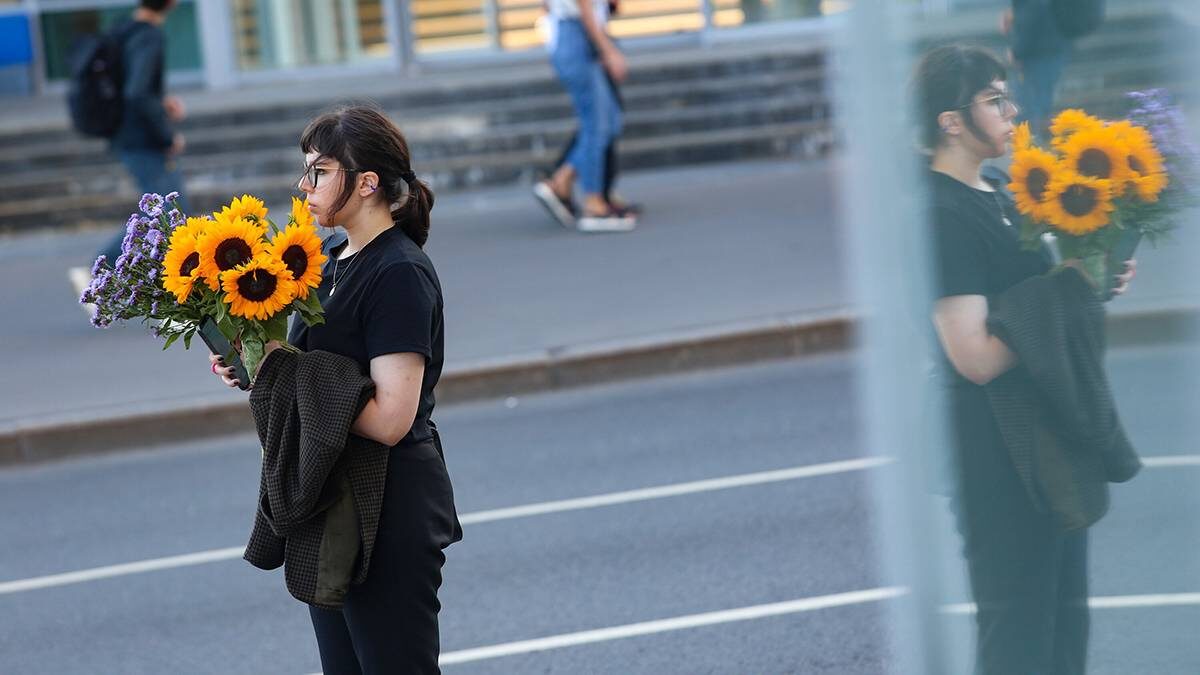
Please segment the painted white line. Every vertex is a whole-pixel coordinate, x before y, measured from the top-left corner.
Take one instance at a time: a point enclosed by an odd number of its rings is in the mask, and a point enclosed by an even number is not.
[[[440,665],[448,665],[620,639],[705,626],[728,623],[891,599],[907,593],[907,588],[887,587],[732,609],[565,634],[445,653],[440,658]]]
[[[1098,596],[1089,598],[1088,606],[1093,609],[1117,609],[1178,606],[1200,605],[1200,593],[1176,593],[1174,594],[1158,594],[1111,596]],[[945,614],[974,614],[977,606],[973,603],[959,603],[943,606],[940,611]]]
[[[5,582],[0,582],[0,595],[32,590],[80,583],[102,579],[202,564],[240,558],[244,551],[244,547],[229,548],[108,566],[79,571]]]
[[[890,458],[864,458],[747,474],[564,500],[462,514],[459,519],[464,526],[489,522],[656,499],[719,490],[871,469],[892,462]],[[232,547],[189,554],[154,559],[0,583],[0,595],[86,582],[115,577],[238,559],[243,555],[244,547]]]
[[[1190,466],[1200,466],[1200,455],[1178,455],[1176,456],[1155,456],[1142,458],[1143,465],[1149,468],[1164,468]]]
[[[887,457],[871,457],[747,474],[563,500],[463,514],[459,517],[463,525],[468,525],[677,496],[877,468],[895,461]],[[226,548],[12,581],[0,582],[0,595],[73,584],[140,573],[239,559],[243,556],[244,547]],[[1200,466],[1200,455],[1146,456],[1142,460],[1146,468],[1163,468]]]
[[[641,501],[726,489],[871,469],[893,462],[891,458],[873,457],[747,474],[612,493],[580,498],[556,501],[478,512],[461,516],[462,525],[474,524]]]

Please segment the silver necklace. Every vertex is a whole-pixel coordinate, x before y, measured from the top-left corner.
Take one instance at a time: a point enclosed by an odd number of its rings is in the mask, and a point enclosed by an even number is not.
[[[336,291],[339,281],[344,280],[350,273],[359,259],[362,257],[363,250],[361,249],[354,254],[354,259],[347,265],[347,270],[343,272],[341,279],[338,278],[338,267],[341,257],[335,258],[334,270],[332,275],[333,279],[329,295],[331,298]]]
[[[1002,221],[1007,228],[1012,228],[1013,224],[1008,217],[1004,208],[1003,203],[999,196],[998,191],[991,191],[992,198],[998,209]]]

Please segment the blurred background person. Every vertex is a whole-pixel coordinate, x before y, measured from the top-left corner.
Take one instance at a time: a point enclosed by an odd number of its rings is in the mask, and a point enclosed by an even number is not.
[[[628,71],[625,58],[606,31],[608,4],[602,0],[547,0],[551,34],[549,49],[552,63],[559,78],[570,95],[579,124],[576,138],[564,162],[548,179],[535,184],[533,194],[560,224],[587,232],[630,231],[637,222],[632,213],[620,211],[607,201],[604,190],[608,148],[620,137],[623,117],[614,86],[624,82]],[[574,188],[577,179],[583,193],[582,205],[575,207],[572,203]]]
[[[116,27],[112,33],[120,44],[123,100],[121,121],[110,141],[110,148],[134,179],[140,192],[164,195],[177,191],[181,208],[186,214],[188,207],[183,188],[183,179],[176,160],[185,149],[185,139],[173,126],[185,118],[185,109],[179,98],[165,95],[165,34],[162,28],[168,14],[176,6],[176,0],[141,0],[131,20]],[[120,254],[125,231],[122,227],[96,254],[105,256],[108,266],[114,266]],[[83,267],[72,267],[67,271],[71,282],[80,293],[92,279],[90,269]]]
[[[615,186],[619,170],[617,147],[617,139],[614,138],[606,147],[604,160],[605,166],[603,185],[603,196],[610,206],[622,215],[629,215],[635,218],[642,214],[642,205],[627,202],[615,192]],[[579,136],[578,130],[567,142],[551,170],[551,174],[559,170],[566,162]],[[619,87],[606,70],[605,75],[614,93],[618,107],[623,113],[624,104]],[[607,17],[616,16],[619,11],[619,0],[607,0]],[[578,216],[578,207],[573,199],[568,199],[566,205],[572,215]],[[547,25],[548,31],[553,31],[554,18],[548,17]],[[552,38],[547,40],[547,45],[551,44]],[[598,1],[597,6],[605,4]],[[550,32],[551,37],[555,34]]]
[[[1001,17],[1001,32],[1009,38],[1011,60],[1016,70],[1013,91],[1023,111],[1017,121],[1029,121],[1034,133],[1040,138],[1045,138],[1054,106],[1055,91],[1069,58],[1074,40],[1095,31],[1103,21],[1104,0],[1012,0],[1012,5]]]

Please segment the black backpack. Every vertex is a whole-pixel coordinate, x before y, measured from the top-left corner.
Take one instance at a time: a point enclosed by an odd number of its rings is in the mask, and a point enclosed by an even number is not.
[[[74,129],[85,135],[111,139],[120,126],[123,110],[123,84],[122,55],[124,42],[129,26],[125,25],[106,33],[85,36],[76,41],[69,55],[70,79],[67,100]]]
[[[1079,38],[1090,34],[1098,29],[1104,21],[1105,9],[1105,0],[1050,0],[1050,7],[1054,17],[1056,25],[1064,36],[1071,39]]]

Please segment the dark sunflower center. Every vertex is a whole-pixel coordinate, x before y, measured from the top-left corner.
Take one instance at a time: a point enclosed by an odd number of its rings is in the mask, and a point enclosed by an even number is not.
[[[273,295],[277,287],[278,281],[274,275],[262,269],[255,269],[241,275],[238,279],[238,289],[240,295],[250,301],[257,302],[265,301]]]
[[[1073,216],[1080,217],[1090,214],[1098,205],[1098,191],[1090,187],[1076,184],[1071,186],[1064,191],[1060,199],[1063,209]]]
[[[222,241],[215,249],[215,260],[218,267],[221,271],[230,270],[251,260],[252,251],[249,245],[243,240],[239,238],[232,238]]]
[[[1049,174],[1046,170],[1039,168],[1034,168],[1029,171],[1026,180],[1026,184],[1029,194],[1037,201],[1042,201],[1050,178]]]
[[[287,248],[282,255],[282,260],[292,275],[294,279],[300,279],[308,268],[308,256],[304,249],[298,245],[294,245]]]
[[[184,277],[190,276],[193,271],[199,266],[200,260],[198,252],[191,252],[184,260],[180,266],[179,271],[179,276]]]
[[[1144,174],[1144,166],[1136,156],[1129,156],[1128,161],[1129,167],[1135,172],[1139,174]]]
[[[1111,162],[1107,154],[1101,150],[1092,148],[1088,149],[1081,153],[1078,162],[1078,168],[1080,173],[1084,175],[1104,179],[1110,178],[1112,167]]]

